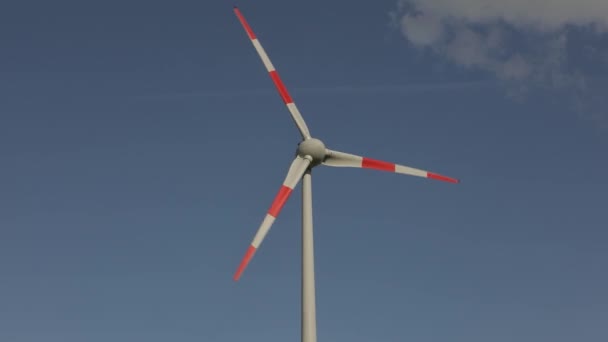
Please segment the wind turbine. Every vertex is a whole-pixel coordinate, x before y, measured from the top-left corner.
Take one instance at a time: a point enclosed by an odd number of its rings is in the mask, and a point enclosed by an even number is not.
[[[321,165],[336,167],[366,168],[421,177],[459,184],[459,180],[428,171],[328,149],[321,140],[313,138],[301,114],[255,34],[238,7],[234,5],[234,11],[267,70],[301,135],[303,140],[298,144],[295,158],[291,164],[282,185],[257,231],[234,276],[234,280],[238,281],[247,266],[258,249],[293,190],[302,179],[302,289],[301,342],[316,342],[316,316],[314,263],[312,200],[312,179],[311,172],[312,168]]]

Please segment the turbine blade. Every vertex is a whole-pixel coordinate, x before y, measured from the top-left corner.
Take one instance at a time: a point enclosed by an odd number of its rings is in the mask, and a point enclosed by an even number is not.
[[[327,157],[323,164],[323,165],[335,167],[343,167],[366,168],[415,176],[426,178],[453,183],[461,183],[458,179],[453,178],[427,171],[406,166],[368,158],[338,151],[334,151],[327,149]]]
[[[275,197],[267,213],[257,231],[234,276],[234,280],[237,281],[240,277],[264,239],[280,212],[283,206],[286,202],[294,189],[300,181],[311,161],[308,159],[297,156],[292,163],[282,186]]]
[[[238,8],[239,7],[234,6],[234,12],[241,23],[256,50],[276,87],[281,97],[291,114],[292,118],[304,139],[310,138],[310,132],[301,114],[276,70],[267,54],[257,38],[255,34]]]

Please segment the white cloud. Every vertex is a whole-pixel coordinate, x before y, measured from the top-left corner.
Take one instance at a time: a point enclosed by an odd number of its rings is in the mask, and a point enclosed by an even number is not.
[[[432,13],[440,17],[451,17],[463,19],[467,21],[481,23],[502,20],[520,27],[525,26],[532,27],[539,30],[555,30],[567,24],[579,25],[596,24],[600,30],[606,30],[608,22],[608,1],[602,0],[479,0],[410,0],[406,2],[411,4],[417,9],[425,13]]]
[[[402,20],[402,32],[409,40],[411,42],[417,45],[424,46],[433,44],[440,40],[443,34],[443,25],[439,19],[430,15],[420,16],[415,16],[405,15]]]
[[[590,63],[606,66],[608,62],[600,56],[608,56],[608,44],[593,45],[594,38],[608,37],[608,0],[399,0],[397,13],[392,14],[406,40],[418,48],[428,50],[454,64],[469,69],[485,71],[513,86],[527,87],[531,85],[543,87],[572,88],[579,94],[587,82],[584,68],[588,73]],[[580,60],[583,54],[587,59],[583,67],[572,60]],[[572,39],[572,34],[583,35],[584,39]]]

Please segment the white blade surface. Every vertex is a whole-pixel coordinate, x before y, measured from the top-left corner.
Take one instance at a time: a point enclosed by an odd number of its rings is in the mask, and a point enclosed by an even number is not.
[[[327,157],[323,164],[323,165],[335,167],[342,167],[365,168],[410,175],[453,183],[459,183],[460,181],[456,179],[431,172],[406,166],[383,161],[377,160],[356,155],[327,149]]]
[[[291,114],[292,118],[304,139],[310,138],[310,132],[301,114],[276,70],[267,54],[257,38],[255,34],[238,8],[234,5],[234,12],[241,23],[256,50],[276,87],[281,97]]]
[[[297,156],[292,163],[282,186],[277,194],[253,239],[234,276],[234,281],[238,280],[264,239],[274,222],[279,213],[291,194],[293,190],[300,181],[311,161],[308,159]]]

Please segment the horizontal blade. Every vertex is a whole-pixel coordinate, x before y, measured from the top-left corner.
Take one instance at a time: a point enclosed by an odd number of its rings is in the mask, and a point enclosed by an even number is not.
[[[323,165],[335,167],[343,167],[366,168],[415,176],[426,178],[453,183],[459,183],[460,181],[456,179],[431,172],[406,166],[373,159],[337,151],[327,150],[327,157],[323,164]]]
[[[292,163],[282,186],[276,196],[255,235],[253,240],[239,266],[234,276],[234,280],[237,281],[240,277],[264,239],[280,212],[283,206],[287,201],[293,190],[300,181],[311,161],[308,159],[297,156]]]
[[[261,59],[277,89],[281,97],[291,114],[292,118],[301,134],[304,139],[310,138],[310,132],[301,114],[271,61],[255,34],[238,8],[234,5],[234,12],[241,23]]]

